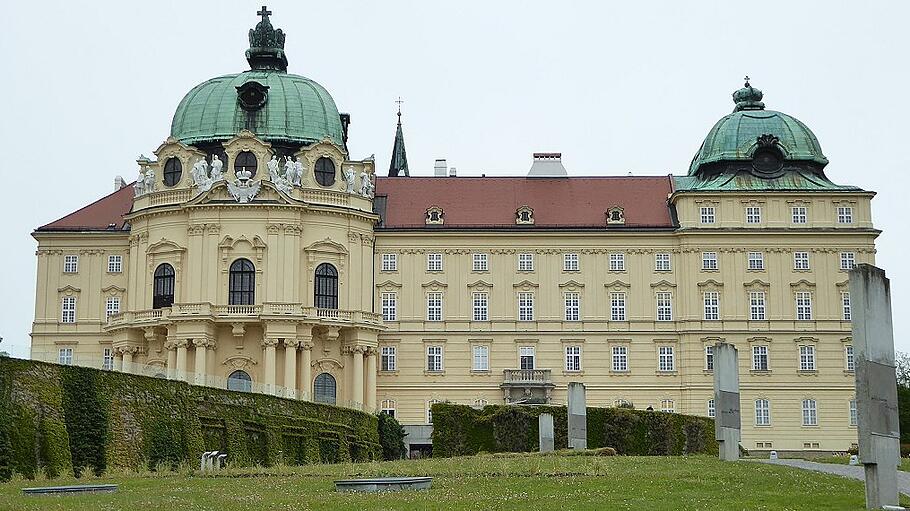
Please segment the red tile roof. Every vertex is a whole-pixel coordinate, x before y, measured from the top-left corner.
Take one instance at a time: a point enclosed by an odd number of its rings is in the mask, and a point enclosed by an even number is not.
[[[36,231],[76,231],[121,230],[124,226],[123,216],[131,210],[134,196],[132,183],[74,212],[46,225],[39,227]],[[113,228],[109,224],[114,224]]]
[[[433,205],[443,208],[445,227],[481,228],[486,227],[508,227],[527,228],[515,224],[517,208],[524,205],[532,207],[536,227],[597,227],[606,228],[606,211],[616,205],[624,209],[625,227],[651,228],[674,227],[666,199],[671,191],[671,180],[668,176],[656,177],[579,177],[557,178],[495,177],[377,177],[376,196],[387,196],[383,222],[385,228],[437,227],[425,225],[426,210]]]

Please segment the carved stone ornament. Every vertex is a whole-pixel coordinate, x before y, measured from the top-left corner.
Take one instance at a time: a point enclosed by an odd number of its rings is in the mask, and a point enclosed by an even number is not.
[[[144,194],[150,193],[155,191],[155,171],[144,164],[134,185],[134,196],[137,197]]]
[[[227,187],[232,196],[240,203],[248,203],[259,193],[261,186],[261,180],[251,181],[252,173],[248,170],[243,170],[237,173],[237,179],[232,183],[228,181]]]
[[[356,192],[354,191],[355,185],[355,174],[354,167],[349,165],[346,168],[343,173],[343,179],[346,184],[346,193],[353,194]]]
[[[771,134],[764,134],[757,137],[757,142],[759,147],[771,147],[779,142],[779,138]]]

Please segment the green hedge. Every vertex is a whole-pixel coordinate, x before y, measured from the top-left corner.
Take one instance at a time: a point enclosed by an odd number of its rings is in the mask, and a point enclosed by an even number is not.
[[[382,448],[382,456],[385,461],[402,459],[406,456],[407,449],[404,442],[404,438],[407,434],[397,420],[393,417],[384,413],[380,413],[377,417],[378,423],[379,440]]]
[[[433,457],[444,457],[475,454],[479,452],[533,452],[539,449],[538,415],[549,412],[554,418],[555,448],[561,449],[567,448],[567,413],[565,407],[542,406],[487,406],[480,410],[464,405],[442,403],[433,405]],[[714,436],[714,421],[709,418],[678,414],[617,408],[589,408],[587,412],[588,448],[612,447],[621,455],[679,455],[697,453],[717,454],[717,445]]]
[[[49,478],[71,471],[78,477],[86,468],[99,475],[108,468],[173,468],[182,463],[196,464],[203,450],[226,451],[230,465],[239,466],[376,460],[382,456],[376,417],[355,410],[264,395],[193,386],[185,383],[123,373],[0,357],[0,480],[8,480],[14,472],[30,479],[41,471]]]

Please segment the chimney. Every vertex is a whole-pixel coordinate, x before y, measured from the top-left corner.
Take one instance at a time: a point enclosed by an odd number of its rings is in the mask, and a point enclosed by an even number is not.
[[[115,177],[114,182],[114,191],[117,191],[121,189],[126,186],[126,185],[125,181],[123,177],[119,175]]]
[[[456,177],[456,167],[452,166],[454,167],[449,168],[449,172],[448,173],[449,177]]]
[[[446,177],[447,173],[447,164],[446,159],[436,159],[434,165],[434,176],[439,177]]]
[[[552,153],[538,152],[533,154],[533,159],[532,166],[528,173],[528,177],[567,177],[567,172],[561,161],[561,153]]]

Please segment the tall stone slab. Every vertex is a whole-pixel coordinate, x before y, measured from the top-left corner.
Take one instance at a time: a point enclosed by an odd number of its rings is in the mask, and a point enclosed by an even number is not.
[[[581,383],[573,382],[568,384],[568,399],[567,403],[568,425],[568,448],[573,449],[582,450],[587,448],[586,398],[585,395],[585,386]]]
[[[865,469],[866,504],[868,509],[880,509],[884,506],[898,506],[897,466],[899,462],[899,425],[890,293],[890,283],[882,269],[866,264],[860,264],[850,272],[849,285],[852,311],[852,331],[855,361],[856,397],[860,457]]]
[[[739,448],[741,437],[741,424],[738,361],[737,349],[731,344],[721,342],[714,345],[713,350],[713,363],[715,406],[715,437],[719,444],[719,458],[723,461],[736,461],[739,456]]]
[[[541,414],[538,416],[539,426],[539,452],[554,452],[555,447],[554,420],[552,414]]]

